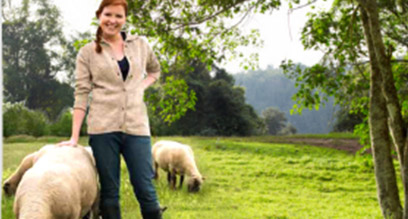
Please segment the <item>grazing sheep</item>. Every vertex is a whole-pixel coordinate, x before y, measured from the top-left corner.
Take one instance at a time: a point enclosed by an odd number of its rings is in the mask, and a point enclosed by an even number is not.
[[[194,158],[193,152],[190,146],[178,143],[178,142],[162,140],[154,144],[152,150],[154,164],[155,174],[155,179],[159,179],[159,167],[168,172],[168,181],[171,188],[175,190],[177,181],[176,174],[180,176],[180,181],[179,188],[181,188],[183,183],[185,173],[189,177],[188,184],[188,192],[198,192],[202,183],[204,179],[199,172],[196,165]]]
[[[91,149],[80,146],[75,147],[67,146],[46,145],[36,152],[30,154],[25,157],[16,171],[5,182],[3,188],[6,195],[11,195],[15,194],[14,209],[13,209],[17,219],[76,219],[89,216],[87,215],[91,210],[94,218],[98,218],[98,189],[97,174]]]

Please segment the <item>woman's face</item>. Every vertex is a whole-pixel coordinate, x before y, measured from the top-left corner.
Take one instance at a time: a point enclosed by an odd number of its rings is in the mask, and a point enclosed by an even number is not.
[[[124,7],[121,5],[109,5],[104,7],[102,12],[101,13],[98,18],[100,22],[99,26],[102,28],[104,38],[111,38],[117,36],[120,32],[122,28],[126,21],[126,16]]]

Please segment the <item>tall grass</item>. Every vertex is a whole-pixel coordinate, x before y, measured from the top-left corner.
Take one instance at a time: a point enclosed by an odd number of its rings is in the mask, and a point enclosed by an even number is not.
[[[263,143],[251,138],[240,138],[240,140],[229,138],[172,137],[167,139],[171,139],[191,145],[194,151],[197,164],[201,172],[206,178],[201,191],[196,194],[187,193],[186,185],[180,190],[173,191],[169,189],[166,180],[166,174],[161,171],[161,178],[155,183],[161,204],[169,207],[163,217],[172,219],[187,218],[203,218],[207,219],[230,218],[325,218],[381,218],[381,213],[377,202],[374,175],[371,165],[366,165],[354,156],[340,151],[318,147]],[[4,143],[4,169],[3,180],[8,177],[17,166],[24,155],[41,147],[41,142]],[[126,219],[141,218],[138,205],[129,182],[126,165],[122,162],[121,198],[122,216]],[[13,218],[12,210],[12,198],[2,197],[2,218]],[[86,138],[80,141],[86,143]]]

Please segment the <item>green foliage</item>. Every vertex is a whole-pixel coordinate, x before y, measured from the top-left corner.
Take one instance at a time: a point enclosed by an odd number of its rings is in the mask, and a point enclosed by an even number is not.
[[[63,70],[59,48],[64,42],[60,21],[60,13],[56,7],[50,4],[48,0],[23,1],[21,7],[13,8],[10,1],[2,1],[4,9],[2,28],[3,46],[3,60],[4,100],[10,102],[16,102],[25,101],[27,107],[31,109],[38,109],[46,113],[51,119],[55,119],[59,112],[68,105],[72,104],[73,99],[72,95],[73,93],[72,89],[69,85],[59,82],[54,78],[59,71]]]
[[[157,54],[161,63],[162,72],[166,75],[174,73],[173,69],[181,68],[186,72],[174,79],[173,83],[180,83],[185,77],[186,73],[193,71],[192,67],[185,67],[192,59],[204,64],[209,71],[214,65],[226,61],[226,58],[240,59],[246,69],[255,66],[258,58],[257,54],[249,54],[235,50],[240,46],[261,46],[263,42],[259,40],[259,31],[253,30],[243,34],[238,27],[251,13],[265,13],[280,6],[280,0],[263,1],[150,1],[136,0],[129,3],[129,12],[127,29],[135,34],[146,36],[154,42],[154,50]],[[194,106],[195,101],[193,97],[177,103],[178,110],[174,109],[173,101],[179,94],[173,96],[172,89],[166,88],[163,94],[166,98],[155,98],[161,102],[149,102],[163,111],[162,118],[170,123],[176,120]],[[169,87],[171,82],[162,80]]]
[[[22,102],[18,103],[11,103],[7,102],[3,104],[3,136],[6,137],[8,142],[13,142],[13,139],[27,139],[31,142],[33,137],[39,137],[49,135],[69,137],[71,135],[72,121],[72,116],[70,108],[63,109],[55,122],[50,122],[49,118],[42,111],[28,109]],[[81,128],[80,133],[81,136],[86,135],[87,125],[85,120]],[[25,136],[27,137],[20,137]]]
[[[361,114],[350,113],[350,110],[346,108],[342,108],[336,112],[336,120],[334,125],[333,126],[333,131],[338,132],[353,132],[356,125],[361,124],[366,117],[365,115]]]
[[[265,137],[247,138],[210,138],[195,137],[191,138],[165,138],[191,145],[194,152],[197,165],[200,171],[206,178],[201,191],[196,194],[187,193],[186,182],[181,190],[169,190],[165,172],[160,171],[161,175],[159,181],[155,181],[158,197],[161,204],[169,207],[162,217],[169,218],[185,219],[192,218],[235,218],[239,219],[254,218],[345,218],[350,219],[373,218],[382,218],[377,200],[375,179],[373,175],[372,160],[368,159],[363,160],[358,157],[336,150],[310,146],[299,146],[284,144],[272,144],[262,140]],[[15,169],[25,155],[38,149],[49,142],[36,141],[27,143],[6,143],[3,147],[3,182]],[[129,181],[126,165],[122,165],[121,173],[122,177],[120,195],[121,199],[122,215],[124,219],[140,218],[140,210]],[[2,218],[13,218],[12,205],[14,198],[2,196]],[[81,138],[81,142],[86,142],[87,138]]]
[[[62,45],[63,49],[63,52],[61,58],[61,64],[66,73],[64,80],[73,87],[74,87],[75,81],[75,75],[74,73],[76,65],[76,57],[79,50],[83,46],[91,41],[93,35],[89,32],[86,32],[82,33],[76,33],[75,35],[71,35],[69,39],[65,41]]]
[[[250,14],[257,12],[264,13],[280,6],[280,0],[275,0],[266,2],[262,1],[156,1],[150,1],[136,0],[129,3],[129,14],[128,21],[130,30],[135,33],[146,36],[153,39],[157,42],[156,47],[156,51],[160,51],[160,55],[164,72],[168,72],[167,66],[171,66],[179,62],[184,63],[189,60],[196,59],[205,64],[210,68],[214,63],[223,61],[227,56],[240,57],[244,60],[252,56],[235,50],[239,46],[260,46],[259,35],[259,31],[253,30],[247,34],[243,34],[237,26]],[[247,65],[251,65],[252,58]],[[238,17],[243,19],[233,20]]]
[[[69,137],[71,136],[72,124],[72,110],[71,108],[67,108],[63,110],[62,110],[58,118],[54,123],[50,124],[50,134],[54,136],[60,136]],[[81,136],[86,135],[87,126],[86,124],[86,120],[84,120],[84,124],[81,127],[80,134]]]
[[[70,137],[71,136],[72,120],[72,115],[70,111],[71,110],[63,110],[58,120],[50,126],[50,131],[51,135],[60,136]]]
[[[197,98],[195,92],[192,90],[189,91],[189,88],[184,80],[176,79],[172,76],[170,76],[165,79],[166,80],[162,87],[162,92],[164,93],[160,102],[159,103],[161,109],[158,114],[162,117],[163,121],[169,124],[177,120],[182,116],[190,109],[194,110],[194,106]]]
[[[288,123],[284,113],[278,109],[274,107],[269,107],[262,112],[262,118],[264,119],[268,129],[268,134],[273,135],[282,135],[295,134],[296,132],[296,128],[295,128],[289,123]]]
[[[360,144],[364,146],[365,147],[361,150],[363,151],[368,148],[370,148],[370,142],[371,144],[369,129],[368,119],[367,117],[359,124],[355,125],[354,130],[354,134],[357,136],[359,136],[360,142]]]
[[[195,110],[188,110],[185,115],[178,120],[168,126],[163,123],[166,122],[161,114],[162,110],[170,107],[164,106],[155,109],[156,111],[151,110],[150,116],[152,129],[155,135],[207,135],[211,136],[218,135],[244,135],[261,134],[263,125],[261,120],[260,120],[251,106],[245,104],[244,91],[241,87],[234,87],[234,78],[222,69],[218,69],[212,77],[205,64],[194,62],[188,66],[194,66],[194,71],[185,76],[186,84],[194,94],[196,99],[195,106]],[[152,89],[146,94],[152,99],[156,93],[161,91],[159,89]],[[183,69],[172,73],[174,75],[183,74]],[[170,89],[179,89],[180,85],[175,86],[171,85]],[[175,95],[180,91],[175,91],[170,97]],[[150,108],[155,106],[149,104]]]
[[[245,88],[245,98],[248,103],[252,105],[259,114],[269,107],[275,107],[286,114],[284,115],[292,125],[296,128],[299,133],[325,133],[330,132],[334,109],[332,98],[328,98],[328,100],[324,107],[320,107],[318,111],[314,110],[303,110],[302,114],[292,114],[291,110],[296,101],[296,100],[291,99],[298,89],[295,87],[296,83],[296,79],[289,79],[283,74],[281,69],[277,69],[270,66],[264,70],[251,71],[244,73],[234,74],[235,84]]]
[[[46,116],[41,111],[31,110],[25,107],[23,103],[13,103],[15,104],[7,103],[3,103],[3,136],[8,137],[12,135],[29,135],[37,137],[40,136],[48,134],[48,120]]]
[[[366,62],[369,58],[358,6],[344,1],[335,1],[330,11],[315,11],[309,13],[309,18],[302,32],[302,42],[305,48],[323,51],[325,54],[321,62],[311,67],[297,66],[289,60],[282,63],[281,67],[284,69],[286,75],[295,80],[298,91],[294,96],[297,102],[294,108],[300,111],[304,108],[319,107],[321,103],[321,96],[315,93],[324,94],[323,98],[334,97],[334,102],[347,111],[342,114],[357,115],[361,123],[354,131],[361,135],[361,139],[366,145],[369,141],[369,137],[367,120],[369,101],[370,63]],[[408,77],[406,75],[407,64],[399,59],[402,54],[406,54],[407,43],[401,38],[408,33],[406,25],[407,17],[400,12],[396,7],[389,7],[394,4],[380,6],[381,26],[384,36],[384,40],[388,46],[389,54],[398,56],[392,59],[393,72],[403,113],[407,122],[406,112],[407,86]],[[341,122],[342,116],[337,120]]]

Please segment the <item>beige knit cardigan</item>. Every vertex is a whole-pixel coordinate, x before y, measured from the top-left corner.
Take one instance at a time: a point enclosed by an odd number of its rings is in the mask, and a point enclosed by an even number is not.
[[[75,89],[75,99],[74,108],[86,111],[89,103],[89,108],[87,120],[89,134],[99,134],[111,132],[123,132],[129,134],[136,135],[149,136],[150,132],[149,123],[146,106],[143,100],[144,92],[141,82],[148,73],[157,79],[160,75],[160,66],[158,61],[152,50],[144,38],[137,36],[129,35],[124,43],[124,53],[128,60],[130,66],[128,75],[125,81],[123,81],[122,75],[118,64],[109,45],[105,41],[101,41],[102,53],[98,54],[95,50],[96,42],[91,42],[81,48],[77,56],[75,74],[76,78]]]

